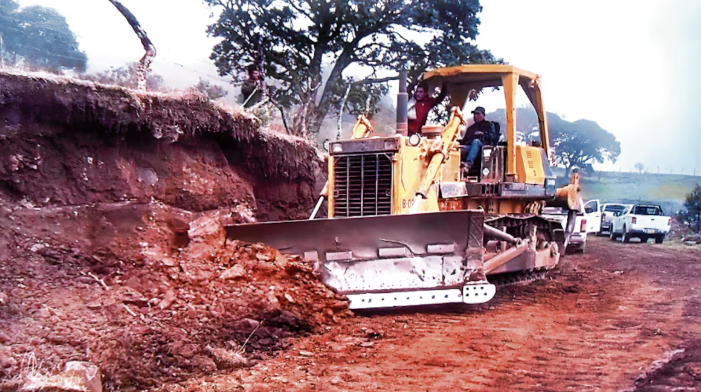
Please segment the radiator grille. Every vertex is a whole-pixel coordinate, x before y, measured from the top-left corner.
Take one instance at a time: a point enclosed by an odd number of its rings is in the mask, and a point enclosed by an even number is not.
[[[384,153],[374,154],[335,156],[335,168],[334,179],[335,183],[334,196],[334,217],[347,217],[381,215],[389,215],[392,211],[392,163],[391,156]]]

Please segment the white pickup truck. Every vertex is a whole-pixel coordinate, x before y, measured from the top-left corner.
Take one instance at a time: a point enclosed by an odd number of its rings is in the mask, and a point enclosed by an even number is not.
[[[602,205],[601,209],[600,228],[598,235],[610,234],[610,232],[613,220],[616,218],[615,213],[618,212],[622,212],[628,206],[624,204],[608,203]]]
[[[610,234],[610,239],[615,240],[620,236],[625,244],[629,242],[631,238],[638,238],[643,242],[647,242],[650,238],[654,238],[656,243],[661,244],[671,229],[671,222],[672,218],[664,215],[660,206],[649,204],[636,204],[627,207],[621,212],[615,212],[616,216],[612,223]]]

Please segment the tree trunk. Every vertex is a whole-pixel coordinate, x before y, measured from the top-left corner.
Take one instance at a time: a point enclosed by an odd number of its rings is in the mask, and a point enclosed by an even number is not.
[[[352,85],[353,84],[349,84],[347,88],[343,98],[340,105],[339,112],[337,128],[336,140],[340,140],[341,139],[342,131],[342,118],[347,99],[349,95]]]
[[[133,14],[117,0],[109,0],[122,14],[130,25],[141,42],[145,50],[145,55],[141,58],[137,67],[137,90],[146,90],[146,82],[147,76],[150,71],[150,67],[154,57],[156,56],[156,49],[139,23]]]
[[[318,105],[307,120],[309,135],[314,138],[318,135],[323,121],[331,107],[331,100],[333,92],[341,79],[343,70],[350,64],[350,55],[348,51],[344,50],[339,57],[330,74],[328,79],[325,84],[321,99]]]
[[[565,170],[566,168],[565,174],[565,178],[569,178],[570,176],[570,175],[573,165],[571,166],[566,165]]]

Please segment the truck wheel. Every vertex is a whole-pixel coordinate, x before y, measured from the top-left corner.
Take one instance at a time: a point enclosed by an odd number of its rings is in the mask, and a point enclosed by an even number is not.
[[[623,226],[622,233],[622,239],[623,243],[629,243],[631,238],[631,236],[628,232],[627,234],[626,228],[627,227]]]
[[[609,237],[611,241],[615,241],[617,237],[615,233],[614,232],[613,228],[611,228],[609,233]]]
[[[660,235],[656,237],[655,238],[655,243],[658,244],[662,244],[664,240],[665,236],[666,235]]]

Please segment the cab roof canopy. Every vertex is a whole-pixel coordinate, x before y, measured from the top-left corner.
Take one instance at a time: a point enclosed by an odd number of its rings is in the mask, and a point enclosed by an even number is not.
[[[521,86],[533,105],[537,109],[536,96],[536,90],[539,90],[540,75],[516,67],[512,65],[494,64],[481,64],[477,65],[465,65],[435,69],[425,73],[422,79],[429,87],[429,91],[433,91],[434,88],[442,86],[443,83],[447,83],[447,89],[451,98],[451,105],[463,107],[470,91],[472,90],[479,91],[484,88],[495,87],[505,87],[509,82],[507,78],[517,78],[516,82]]]
[[[514,148],[516,144],[516,118],[515,103],[517,91],[519,84],[534,107],[538,117],[541,143],[548,157],[550,148],[547,121],[540,88],[541,79],[539,75],[510,65],[498,64],[481,64],[477,65],[466,65],[436,69],[425,73],[422,79],[428,86],[430,92],[446,83],[447,92],[450,96],[451,106],[457,106],[466,112],[469,98],[484,88],[495,87],[502,87],[504,92],[506,111],[506,135],[508,152],[507,169],[507,174],[515,173],[515,157]]]

